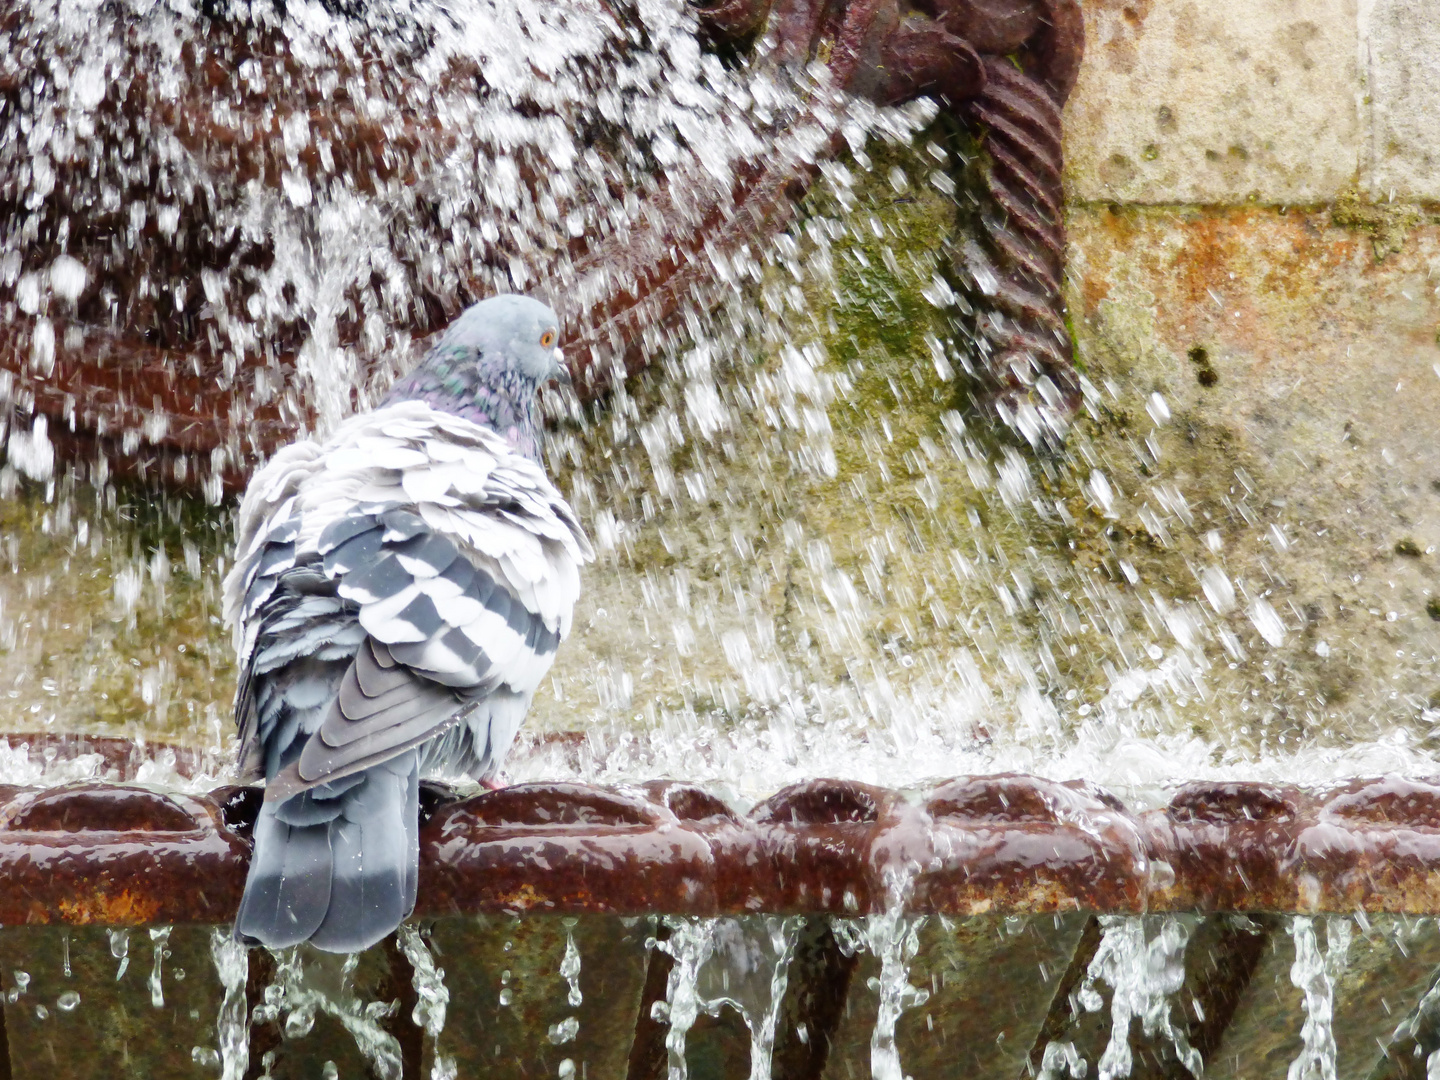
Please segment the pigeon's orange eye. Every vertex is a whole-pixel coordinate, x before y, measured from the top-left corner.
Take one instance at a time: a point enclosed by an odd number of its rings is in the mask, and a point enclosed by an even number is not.
[[[540,339],[540,344],[544,347],[550,347],[554,345],[556,338],[556,334],[554,330],[547,330],[542,335]]]

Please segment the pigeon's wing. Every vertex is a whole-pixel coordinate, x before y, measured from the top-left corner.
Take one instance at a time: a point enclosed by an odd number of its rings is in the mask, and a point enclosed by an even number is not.
[[[223,585],[225,619],[234,626],[241,672],[236,695],[236,717],[239,731],[241,779],[256,780],[266,776],[266,759],[284,750],[302,726],[318,727],[318,717],[308,717],[317,704],[325,704],[325,688],[339,676],[330,669],[335,662],[347,663],[360,642],[348,628],[356,623],[353,610],[348,611],[320,570],[318,558],[305,556],[300,539],[303,522],[296,496],[307,480],[323,469],[320,445],[304,441],[285,448],[251,479],[237,518],[237,558]],[[286,671],[288,663],[316,656],[316,661]]]
[[[579,584],[578,566],[591,552],[573,513],[536,465],[516,455],[490,431],[415,403],[405,403],[355,420],[340,430],[294,498],[301,523],[293,541],[279,528],[273,540],[259,545],[250,591],[263,592],[268,568],[284,564],[283,544],[295,543],[298,560],[317,559],[316,567],[334,586],[335,602],[348,606],[365,639],[340,681],[325,715],[266,797],[282,798],[370,767],[471,722],[488,724],[497,716],[513,727],[513,709],[499,700],[529,702],[568,627]],[[333,631],[307,623],[314,645],[326,646]],[[482,755],[491,735],[478,729],[471,734]]]

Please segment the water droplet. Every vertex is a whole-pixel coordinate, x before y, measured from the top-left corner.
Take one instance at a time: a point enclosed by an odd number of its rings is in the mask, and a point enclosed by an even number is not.
[[[578,1018],[572,1016],[562,1021],[550,1026],[547,1037],[552,1044],[559,1045],[573,1041],[578,1033],[580,1026]]]
[[[286,1018],[284,1028],[286,1038],[294,1039],[305,1037],[313,1028],[315,1020],[315,1013],[313,1008],[298,1008],[291,1011]]]
[[[566,926],[566,950],[559,969],[561,976],[565,978],[569,987],[567,999],[569,1006],[576,1009],[582,1004],[583,998],[579,978],[581,970],[581,957],[573,937],[574,920],[569,920]]]
[[[66,991],[57,998],[56,1004],[59,1009],[64,1012],[71,1012],[80,1004],[81,998],[78,992],[72,991]]]

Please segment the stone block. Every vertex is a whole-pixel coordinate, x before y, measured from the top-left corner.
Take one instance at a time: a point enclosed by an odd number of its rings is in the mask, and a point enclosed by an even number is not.
[[[1440,201],[1440,117],[1436,104],[1436,89],[1440,84],[1440,14],[1431,0],[1377,0],[1361,13],[1360,32],[1369,117],[1364,182],[1374,199],[1405,201]]]
[[[437,920],[426,936],[449,993],[446,1025],[433,1044],[426,1046],[423,1074],[430,1076],[440,1058],[452,1060],[460,1076],[482,1076],[505,1080],[542,1076],[594,1080],[625,1076],[639,1013],[647,966],[646,937],[653,932],[651,921],[607,916],[568,917],[530,914],[520,918],[497,916]]]
[[[1356,182],[1362,139],[1355,0],[1265,0],[1250,4],[1205,4],[1187,0],[1100,0],[1085,3],[1086,57],[1065,115],[1066,192],[1071,200],[1155,203],[1237,204],[1257,200],[1264,205],[1327,201]]]
[[[929,994],[926,1000],[901,1013],[896,1026],[896,1043],[904,1073],[915,1080],[938,1080],[947,1076],[1012,1077],[1024,1074],[1026,1059],[1039,1034],[1089,919],[1085,914],[1004,917],[982,916],[958,919],[931,917],[921,927],[918,953],[909,965],[909,985]],[[870,983],[881,973],[878,959],[863,953],[850,980],[846,1009],[833,1038],[823,1074],[824,1080],[859,1080],[871,1074],[871,1039],[878,1011],[877,993]]]
[[[1440,938],[1432,922],[1397,916],[1375,916],[1359,926],[1344,915],[1314,920],[1315,950],[1310,959],[1317,964],[1323,959],[1324,973],[1310,983],[1313,992],[1329,984],[1333,1007],[1332,1029],[1335,1046],[1335,1075],[1343,1080],[1363,1080],[1378,1068],[1401,1020],[1414,1009],[1430,986],[1440,954]],[[1304,1049],[1302,1034],[1306,1018],[1305,993],[1295,980],[1306,981],[1304,958],[1297,961],[1297,933],[1283,929],[1273,932],[1214,1054],[1205,1062],[1205,1076],[1211,1080],[1282,1080],[1292,1072],[1292,1066]]]
[[[1267,601],[1285,620],[1285,640],[1273,648],[1257,638],[1243,602],[1226,615],[1232,633],[1262,649],[1271,684],[1288,687],[1284,714],[1270,705],[1276,691],[1253,684],[1244,689],[1249,707],[1233,715],[1229,730],[1247,743],[1270,726],[1271,746],[1283,752],[1301,731],[1379,741],[1343,770],[1358,776],[1393,770],[1416,743],[1428,748],[1429,724],[1412,722],[1440,693],[1430,660],[1440,647],[1433,565],[1440,541],[1440,449],[1434,434],[1440,399],[1436,335],[1440,322],[1440,229],[1417,214],[1409,224],[1343,218],[1336,209],[1315,212],[1242,210],[1213,213],[1148,209],[1084,209],[1070,213],[1072,312],[1081,361],[1111,410],[1096,430],[1140,441],[1153,429],[1160,460],[1143,466],[1115,440],[1094,450],[1111,483],[1138,494],[1161,482],[1184,492],[1198,534],[1214,547],[1195,546],[1171,576],[1178,581],[1208,566],[1223,566],[1237,589],[1272,590]],[[1216,664],[1206,679],[1222,702],[1245,665]],[[1154,571],[1153,553],[1127,543],[1123,551],[1142,577]],[[1144,411],[1150,393],[1160,394],[1172,416],[1157,426]]]
[[[0,984],[4,990],[4,1029],[11,1057],[4,1075],[19,1080],[82,1080],[102,1076],[120,1080],[193,1080],[216,1049],[216,1020],[223,993],[210,956],[211,926],[170,927],[153,939],[146,928],[34,926],[0,930]]]

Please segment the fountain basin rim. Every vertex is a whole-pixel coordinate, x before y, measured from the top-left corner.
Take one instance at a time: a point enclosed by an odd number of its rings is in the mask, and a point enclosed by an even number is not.
[[[881,912],[894,903],[896,874],[910,877],[899,902],[912,913],[956,917],[1017,914],[1187,912],[1440,914],[1440,783],[1394,777],[1355,779],[1315,791],[1277,785],[1203,782],[1183,786],[1165,808],[1135,813],[1092,785],[1005,774],[955,778],[916,794],[826,778],[790,786],[745,814],[698,786],[672,780],[612,789],[573,781],[527,783],[461,798],[434,784],[425,788],[417,917],[508,912],[638,915],[828,914],[845,917]],[[249,858],[249,828],[260,805],[260,789],[230,785],[196,796],[104,782],[53,788],[0,787],[0,924],[130,925],[229,921],[238,905]]]

